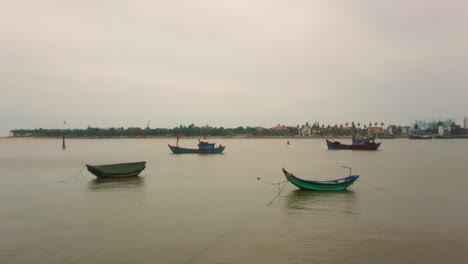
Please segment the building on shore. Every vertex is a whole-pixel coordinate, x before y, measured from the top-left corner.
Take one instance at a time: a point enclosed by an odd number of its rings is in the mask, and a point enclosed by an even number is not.
[[[410,133],[411,131],[411,127],[409,126],[405,126],[401,127],[401,134],[406,135]]]
[[[438,129],[438,133],[440,136],[449,135],[451,131],[451,126],[439,126]]]
[[[366,128],[368,129],[367,130],[369,135],[375,135],[379,134],[383,132],[383,127],[379,127],[375,126],[376,127],[371,126]]]
[[[298,129],[298,135],[301,136],[309,136],[311,135],[311,131],[312,127],[307,123],[309,122],[306,122],[306,125],[304,125]]]
[[[434,130],[434,131],[438,129],[439,126],[450,126],[456,121],[452,118],[446,118],[448,119],[443,119],[435,120],[437,119],[423,120],[417,120],[412,124],[412,128],[418,127],[417,128],[420,130],[428,130],[426,129]]]

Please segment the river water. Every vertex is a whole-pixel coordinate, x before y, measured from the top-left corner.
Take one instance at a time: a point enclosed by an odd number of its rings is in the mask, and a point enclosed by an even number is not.
[[[214,139],[216,143],[228,146],[223,155],[172,155],[167,145],[175,139],[76,139],[67,141],[67,149],[62,151],[60,139],[0,139],[0,263],[100,263],[341,263],[468,263],[468,140],[415,140],[401,139],[383,140],[380,151],[327,150],[324,139],[289,139],[289,146],[286,139]],[[302,192],[290,184],[275,184],[285,180],[280,168],[285,167],[303,179],[327,180],[347,176],[349,171],[340,166],[349,166],[362,177],[346,192]],[[120,180],[98,180],[84,168],[84,164],[107,164],[146,160],[148,165],[139,177]],[[195,147],[196,139],[180,139],[179,146]]]

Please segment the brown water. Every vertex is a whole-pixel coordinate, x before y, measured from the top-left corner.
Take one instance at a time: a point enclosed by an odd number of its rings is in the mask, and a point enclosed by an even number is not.
[[[214,140],[228,147],[224,155],[172,155],[166,145],[175,140],[147,139],[91,140],[67,140],[67,150],[61,150],[61,140],[0,140],[0,263],[216,263],[468,263],[468,139],[418,141],[404,139],[384,140],[380,151],[371,152],[327,150],[324,140],[289,139],[289,147],[284,139]],[[346,192],[313,192],[299,191],[289,183],[271,205],[266,206],[278,193],[280,185],[268,184],[283,181],[281,167],[286,167],[301,178],[323,180],[337,178],[349,174],[342,166],[353,166],[353,173],[362,175],[360,179]],[[100,164],[136,161],[147,160],[147,166],[140,178],[100,181],[83,168],[85,163]],[[189,147],[195,146],[197,140],[184,139],[178,144]]]

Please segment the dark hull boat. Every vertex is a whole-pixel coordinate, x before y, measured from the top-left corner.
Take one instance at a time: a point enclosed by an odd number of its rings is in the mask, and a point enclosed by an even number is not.
[[[319,191],[337,191],[346,189],[356,181],[359,177],[359,175],[351,175],[347,177],[339,179],[327,181],[320,181],[304,180],[297,177],[283,168],[282,170],[287,180],[292,184],[301,189]]]
[[[184,148],[177,146],[173,146],[168,144],[169,147],[174,154],[191,154],[195,153],[202,154],[219,154],[223,152],[225,148],[225,146],[218,145],[220,146],[215,148],[215,144],[201,141],[198,145],[198,149],[188,148]]]
[[[361,150],[377,150],[381,144],[382,143],[366,142],[355,142],[354,140],[352,144],[343,144],[337,141],[331,141],[327,139],[326,140],[326,141],[328,149],[342,149]]]
[[[146,161],[141,162],[125,163],[116,164],[98,165],[90,165],[86,164],[88,171],[95,175],[96,177],[101,178],[115,178],[128,177],[137,176],[145,169]]]
[[[411,139],[429,140],[433,138],[432,135],[409,135],[408,138]]]

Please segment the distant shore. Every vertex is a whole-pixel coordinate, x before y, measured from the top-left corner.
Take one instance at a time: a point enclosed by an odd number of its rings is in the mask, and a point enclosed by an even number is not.
[[[351,139],[353,136],[337,136],[333,137],[313,135],[314,136],[255,136],[237,135],[235,136],[209,136],[205,138],[210,139],[305,139],[303,140],[310,139],[341,139],[339,138],[347,139]],[[177,136],[161,136],[139,137],[126,137],[119,136],[115,137],[66,137],[66,139],[175,139]],[[62,139],[62,137],[21,137],[8,136],[4,137],[0,137],[0,140],[14,140],[25,139],[29,140],[40,139]],[[192,136],[190,137],[181,137],[180,140],[187,139],[200,139],[204,137],[198,137]],[[399,136],[395,136],[394,139],[403,138],[407,138],[407,135],[403,135]],[[452,138],[458,138],[457,136]]]

